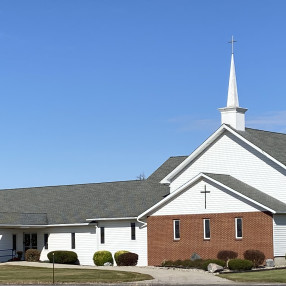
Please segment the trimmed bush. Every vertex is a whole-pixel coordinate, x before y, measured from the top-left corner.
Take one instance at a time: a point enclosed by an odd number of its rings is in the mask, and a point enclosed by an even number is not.
[[[26,261],[35,262],[39,261],[41,252],[39,250],[35,249],[28,249],[25,253],[25,259]]]
[[[191,268],[202,269],[207,270],[207,266],[211,263],[215,263],[223,267],[225,267],[226,262],[222,260],[212,259],[204,260],[200,259],[192,261],[188,259],[186,260],[167,261],[166,260],[162,262],[161,266],[166,267],[174,267]]]
[[[251,270],[253,266],[253,262],[249,260],[237,259],[233,259],[229,261],[228,266],[230,270]]]
[[[95,265],[98,266],[104,266],[104,263],[108,262],[112,264],[112,266],[114,262],[113,259],[111,252],[102,250],[104,251],[98,251],[94,253],[93,260]]]
[[[50,262],[52,263],[53,261],[53,254],[54,252],[54,261],[55,263],[64,264],[76,264],[78,261],[78,257],[76,253],[72,251],[54,251],[50,252],[49,252],[47,256]]]
[[[114,254],[114,258],[116,262],[117,265],[118,263],[118,258],[121,254],[125,253],[129,253],[129,251],[121,250],[119,251],[118,251]]]
[[[217,258],[221,260],[228,261],[229,259],[233,259],[237,258],[238,254],[239,253],[229,250],[221,250],[223,251],[219,251],[217,255]]]
[[[138,255],[136,253],[128,252],[129,253],[125,253],[121,254],[118,258],[118,262],[117,265],[120,266],[136,266],[138,261]]]
[[[251,250],[246,250],[244,253],[244,258],[253,262],[254,267],[258,267],[258,266],[263,264],[265,259],[265,257],[264,253],[258,250],[254,250],[250,249]]]
[[[205,269],[203,270],[207,271],[208,266],[210,263],[214,263],[219,265],[223,267],[225,267],[226,263],[224,260],[214,259],[206,259],[208,260],[204,260],[202,264],[202,268],[200,269]]]

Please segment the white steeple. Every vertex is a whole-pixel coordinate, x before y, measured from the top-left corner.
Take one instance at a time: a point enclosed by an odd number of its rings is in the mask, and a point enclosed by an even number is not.
[[[234,40],[232,36],[232,39],[230,43],[232,44],[232,50],[231,61],[229,81],[228,91],[227,106],[227,107],[219,109],[221,113],[221,123],[223,124],[227,124],[236,129],[241,131],[245,131],[245,113],[247,109],[239,107],[239,104],[237,88],[235,68],[234,59],[233,48]]]
[[[230,74],[229,79],[228,94],[227,103],[227,107],[239,107],[238,95],[237,90],[236,76],[235,72],[234,57],[233,53],[232,52],[231,59]]]

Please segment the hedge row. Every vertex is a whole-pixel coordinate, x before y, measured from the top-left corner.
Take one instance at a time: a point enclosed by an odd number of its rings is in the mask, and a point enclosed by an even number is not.
[[[244,259],[237,259],[238,254],[236,252],[229,250],[224,250],[220,251],[217,255],[218,259],[210,259],[204,260],[200,259],[192,261],[193,260],[185,260],[167,261],[163,261],[162,266],[169,267],[174,267],[195,268],[207,270],[208,264],[213,263],[217,264],[223,267],[225,267],[227,263],[230,270],[249,270],[253,268],[263,264],[265,257],[264,253],[258,250],[253,250],[251,249],[244,252]]]

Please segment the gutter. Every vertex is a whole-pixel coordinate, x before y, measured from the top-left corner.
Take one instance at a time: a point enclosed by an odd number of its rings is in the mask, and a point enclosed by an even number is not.
[[[100,218],[86,219],[86,221],[111,221],[126,220],[135,220],[138,218],[136,217],[120,217],[118,218]]]

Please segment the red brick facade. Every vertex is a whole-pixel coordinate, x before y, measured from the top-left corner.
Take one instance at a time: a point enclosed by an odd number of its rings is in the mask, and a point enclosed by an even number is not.
[[[239,258],[243,258],[243,252],[248,249],[257,249],[263,251],[267,258],[273,258],[273,226],[271,214],[264,212],[252,212],[248,213],[235,213],[213,214],[180,215],[160,216],[150,216],[147,221],[148,225],[148,265],[159,265],[165,260],[189,259],[192,253],[197,252],[203,259],[210,258],[216,258],[218,251],[223,250],[232,250],[238,252]],[[243,239],[236,239],[235,228],[235,218],[243,218]],[[204,234],[203,219],[210,219],[210,228],[211,236],[209,240],[204,240]],[[180,240],[174,240],[173,227],[173,220],[180,219]]]

